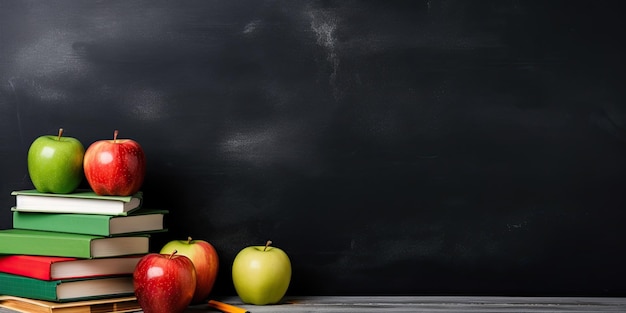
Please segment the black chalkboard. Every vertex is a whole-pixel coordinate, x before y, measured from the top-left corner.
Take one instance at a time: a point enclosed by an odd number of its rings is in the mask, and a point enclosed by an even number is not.
[[[169,209],[168,233],[153,236],[154,251],[169,240],[191,237],[211,241],[220,253],[222,269],[214,293],[233,294],[229,265],[240,248],[271,240],[291,255],[294,271],[290,294],[426,294],[625,295],[626,255],[626,134],[624,21],[621,1],[474,1],[452,0],[404,1],[26,1],[0,0],[0,206],[0,227],[11,228],[12,190],[31,188],[26,165],[27,148],[38,135],[55,134],[59,127],[86,144],[112,137],[114,129],[142,144],[149,160],[144,190],[146,207]]]

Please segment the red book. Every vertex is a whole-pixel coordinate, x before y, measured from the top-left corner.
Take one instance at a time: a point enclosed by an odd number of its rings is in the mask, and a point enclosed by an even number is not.
[[[85,259],[64,257],[48,256],[18,255],[9,255],[0,257],[0,272],[23,276],[43,280],[55,280],[120,275],[128,275],[133,273],[135,267],[142,255],[123,257],[92,259]]]

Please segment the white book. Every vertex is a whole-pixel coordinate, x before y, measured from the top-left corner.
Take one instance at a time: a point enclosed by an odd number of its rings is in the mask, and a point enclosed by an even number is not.
[[[90,190],[77,191],[69,194],[63,194],[43,193],[36,190],[22,190],[11,192],[16,198],[16,206],[11,210],[22,212],[66,213],[96,214],[107,215],[126,215],[130,212],[141,207],[142,199],[141,191],[133,196],[101,196],[96,194]]]

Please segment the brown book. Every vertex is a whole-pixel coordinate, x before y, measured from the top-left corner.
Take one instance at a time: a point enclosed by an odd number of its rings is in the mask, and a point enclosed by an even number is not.
[[[142,309],[134,296],[82,301],[66,302],[62,303],[39,300],[13,296],[2,295],[0,298],[0,307],[6,308],[20,312],[31,313],[94,313],[117,312],[134,312]]]

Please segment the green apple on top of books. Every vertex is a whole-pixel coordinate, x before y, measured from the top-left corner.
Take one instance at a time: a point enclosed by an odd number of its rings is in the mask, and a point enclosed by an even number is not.
[[[144,152],[140,144],[132,139],[118,139],[118,130],[114,130],[114,135],[112,140],[100,140],[93,143],[86,149],[83,161],[85,176],[90,186],[97,195],[129,196],[138,192],[143,184],[146,168],[146,160]]]
[[[286,293],[291,279],[291,265],[289,257],[283,250],[276,247],[270,247],[271,241],[267,241],[266,246],[250,246],[243,249],[236,255],[232,267],[232,277],[235,289],[241,300],[245,303],[258,305],[275,304],[279,303]]]
[[[45,192],[61,194],[67,194],[73,192],[79,185],[83,177],[83,159],[85,150],[80,141],[75,138],[62,136],[64,131],[60,127],[58,135],[46,135],[36,138],[32,143],[28,151],[27,161],[29,175],[34,186],[40,192]]]
[[[164,254],[177,249],[179,255],[183,255],[187,257],[193,262],[196,272],[197,280],[193,299],[191,303],[200,303],[206,300],[212,289],[218,273],[219,263],[218,255],[215,249],[209,242],[202,240],[193,240],[190,236],[185,240],[173,240],[165,244],[159,253]]]

